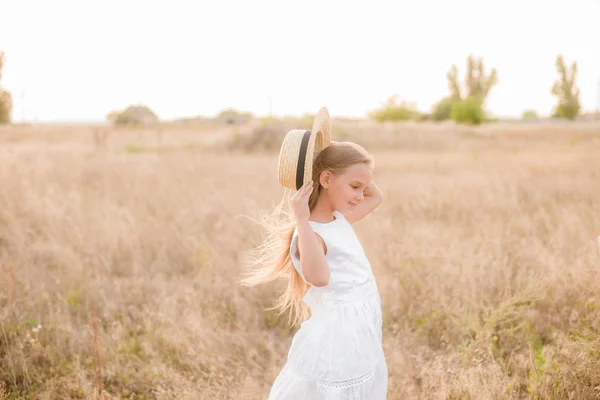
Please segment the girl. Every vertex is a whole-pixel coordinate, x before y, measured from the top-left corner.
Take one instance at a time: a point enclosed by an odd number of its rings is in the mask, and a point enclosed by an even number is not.
[[[332,142],[317,154],[311,169],[312,179],[306,181],[288,201],[294,214],[291,223],[279,230],[283,235],[275,234],[262,248],[261,256],[254,261],[255,273],[242,282],[248,286],[270,281],[283,276],[288,278],[288,286],[277,307],[282,312],[289,309],[291,321],[301,324],[292,341],[286,364],[277,377],[270,391],[269,400],[294,400],[341,399],[379,400],[386,399],[388,372],[382,346],[382,325],[381,302],[370,264],[351,225],[373,211],[382,201],[381,191],[371,179],[374,167],[374,158],[357,144],[349,142]]]

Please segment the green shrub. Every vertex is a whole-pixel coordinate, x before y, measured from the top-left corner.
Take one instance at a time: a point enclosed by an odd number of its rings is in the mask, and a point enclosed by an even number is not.
[[[392,96],[387,102],[385,106],[380,109],[372,111],[369,115],[369,117],[380,122],[391,121],[421,120],[421,114],[415,109],[414,105],[403,101],[401,103],[397,103],[395,96]]]
[[[528,121],[539,120],[539,118],[537,113],[535,110],[527,109],[529,110],[525,110],[522,115],[522,119]]]
[[[451,114],[452,108],[454,101],[451,97],[445,97],[437,103],[434,106],[432,114],[432,119],[435,121],[443,121],[449,119]]]
[[[483,104],[481,100],[477,98],[472,97],[457,102],[452,106],[451,115],[451,119],[458,123],[465,124],[470,124],[477,125],[483,123],[486,119],[485,111],[483,109]]]
[[[132,105],[121,111],[112,111],[107,114],[106,118],[115,125],[148,125],[155,124],[159,122],[157,115],[148,107],[144,105]]]
[[[232,108],[221,110],[216,117],[217,120],[225,122],[228,124],[242,123],[252,119],[253,115],[248,112],[243,112],[236,110]]]

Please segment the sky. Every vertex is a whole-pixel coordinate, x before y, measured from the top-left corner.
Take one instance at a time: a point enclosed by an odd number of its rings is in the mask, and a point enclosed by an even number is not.
[[[333,117],[361,117],[384,104],[391,95],[415,104],[422,111],[429,111],[434,103],[449,93],[445,74],[454,63],[463,78],[468,54],[483,58],[486,69],[497,68],[499,81],[487,98],[486,107],[494,116],[520,116],[524,109],[534,109],[541,115],[549,115],[557,100],[549,93],[557,75],[554,64],[557,54],[563,54],[567,62],[577,61],[579,69],[578,81],[583,112],[597,109],[600,87],[600,0],[454,0],[338,1],[328,0],[179,1],[89,0],[67,1],[0,0],[0,49],[7,55],[1,85],[13,93],[14,122],[103,121],[107,113],[134,104],[146,104],[162,119],[196,116],[212,116],[228,106],[259,115],[310,115],[326,105]]]

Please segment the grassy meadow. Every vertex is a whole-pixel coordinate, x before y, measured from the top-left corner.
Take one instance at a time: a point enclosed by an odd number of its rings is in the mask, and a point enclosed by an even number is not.
[[[0,126],[0,399],[264,399],[285,360],[294,331],[287,328],[286,319],[266,310],[283,288],[283,282],[254,289],[237,286],[245,253],[260,241],[262,232],[254,220],[280,201],[283,191],[276,179],[278,149],[287,128],[310,126],[308,121],[255,121],[242,126],[210,125],[167,125],[156,128],[116,128],[85,126]],[[374,179],[385,193],[384,204],[355,226],[377,278],[384,315],[384,345],[389,371],[389,399],[597,399],[600,393],[600,124],[491,124],[475,128],[426,123],[380,124],[366,121],[334,120],[333,140],[355,140],[373,153],[376,164]]]

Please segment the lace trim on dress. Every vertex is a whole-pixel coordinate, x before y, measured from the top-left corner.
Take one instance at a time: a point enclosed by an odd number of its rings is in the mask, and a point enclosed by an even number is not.
[[[302,381],[309,382],[315,382],[318,387],[324,388],[345,389],[357,386],[363,385],[373,380],[375,373],[375,368],[373,368],[362,375],[358,377],[344,380],[331,381],[320,379],[316,380],[291,371],[286,369],[285,373],[288,374],[292,373],[296,378]]]
[[[334,381],[324,381],[322,380],[318,381],[318,385],[331,388],[337,388],[339,389],[344,388],[348,388],[353,386],[362,385],[368,382],[374,378],[375,369],[371,369],[371,370],[359,377],[346,380]]]

